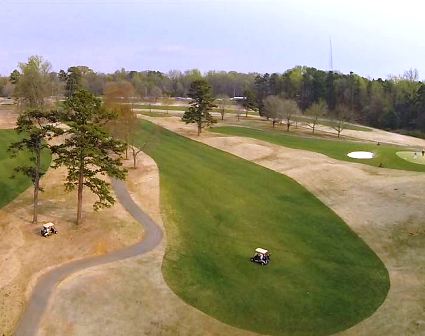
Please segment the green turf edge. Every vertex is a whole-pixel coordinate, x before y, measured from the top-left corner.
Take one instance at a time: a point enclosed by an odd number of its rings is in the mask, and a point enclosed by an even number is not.
[[[29,154],[18,154],[16,158],[11,158],[7,149],[12,142],[18,141],[19,136],[14,129],[0,129],[0,204],[0,208],[6,205],[31,186],[32,186],[32,182],[29,178],[14,172],[14,168],[22,164],[28,163],[29,159]],[[49,168],[51,160],[51,154],[47,151],[42,152],[42,170],[45,172]]]
[[[396,153],[405,147],[383,144],[378,145],[369,143],[350,141],[339,139],[334,140],[315,137],[304,137],[290,133],[288,134],[282,131],[273,131],[256,129],[248,127],[221,126],[208,129],[211,132],[231,136],[248,137],[278,145],[290,148],[310,151],[320,153],[338,160],[364,164],[375,167],[381,166],[385,168],[410,171],[425,172],[425,166],[411,163],[397,156]],[[354,151],[369,151],[374,153],[374,158],[369,160],[356,159],[348,157],[347,154]]]
[[[296,182],[282,175],[239,158],[232,155],[182,137],[173,133],[173,137],[180,138],[205,151],[214,151],[231,161],[243,162],[250,169],[259,170],[268,175],[272,175],[279,179],[284,179],[291,181],[292,185],[301,190],[323,208],[327,210],[329,216],[333,217],[341,224],[339,229],[347,230],[359,243],[364,248],[364,253],[376,261],[375,267],[382,273],[378,276],[384,287],[379,290],[379,298],[373,305],[373,309],[355,319],[350,320],[348,324],[343,321],[338,321],[339,325],[338,327],[325,330],[319,330],[315,327],[303,332],[299,330],[277,330],[272,326],[268,328],[255,323],[253,325],[248,323],[246,319],[238,319],[237,314],[235,319],[235,315],[220,312],[220,309],[211,305],[202,305],[198,296],[194,297],[187,292],[187,288],[181,284],[187,276],[183,273],[179,274],[181,260],[172,243],[168,242],[166,254],[163,263],[163,273],[166,280],[170,287],[186,302],[224,322],[237,327],[251,330],[263,333],[270,333],[276,335],[284,334],[297,335],[311,335],[312,331],[316,335],[325,335],[339,331],[348,328],[369,316],[381,305],[385,298],[389,288],[389,277],[385,266],[379,258],[332,210],[328,208]],[[172,188],[166,187],[169,182],[169,178],[164,176],[161,164],[162,159],[155,158],[155,150],[149,151],[148,149],[148,154],[152,156],[160,167],[161,185],[161,204],[166,216],[165,221],[167,230],[167,234],[171,241],[179,235],[178,231],[186,229],[183,227],[174,225],[182,220],[181,214],[172,204],[178,204],[179,200],[174,198]],[[214,267],[208,271],[208,265],[205,266],[205,260],[200,257],[195,257],[197,263],[202,266],[206,267],[206,271],[207,277],[214,273]],[[189,280],[189,292],[193,291],[193,286],[195,286],[195,291],[200,291],[199,287],[196,290],[197,283]],[[206,293],[203,297],[214,301],[214,299],[207,286]],[[244,259],[248,253],[252,253],[252,243],[249,249],[245,248],[242,254]],[[248,262],[244,271],[253,271]],[[253,309],[252,305],[247,304],[243,309]],[[332,265],[325,265],[322,261],[320,267],[332,267]],[[237,253],[240,263],[241,250]],[[250,320],[258,321],[254,315]],[[274,268],[272,267],[266,269],[266,273]],[[185,186],[187,190],[192,190],[190,186]],[[226,280],[224,279],[218,279],[218,282]],[[261,278],[262,274],[255,274]],[[162,130],[162,132],[170,132],[168,131]]]

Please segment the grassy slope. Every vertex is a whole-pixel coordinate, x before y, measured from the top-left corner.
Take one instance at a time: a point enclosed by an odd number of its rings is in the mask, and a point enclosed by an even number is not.
[[[226,153],[187,139],[147,122],[142,121],[137,136],[140,146],[153,131],[159,138],[158,143],[145,151],[156,160],[160,170],[162,206],[165,213],[168,243],[163,265],[164,276],[172,289],[187,302],[218,319],[235,326],[273,335],[326,335],[349,327],[372,314],[383,301],[389,288],[388,274],[383,264],[364,242],[357,237],[340,218],[300,185],[289,178]],[[255,247],[266,247],[272,251],[272,263],[265,268],[248,262]]]
[[[366,164],[377,167],[381,163],[386,168],[425,172],[425,166],[411,163],[397,156],[396,152],[400,151],[402,147],[381,144],[380,147],[374,144],[354,142],[342,140],[326,140],[326,139],[302,137],[295,135],[287,134],[281,131],[266,131],[244,127],[229,127],[228,126],[213,128],[212,131],[223,134],[229,135],[249,137],[292,148],[312,151],[324,154],[335,159]],[[369,151],[375,153],[375,158],[368,160],[362,160],[349,158],[347,154],[353,151]]]
[[[16,197],[31,185],[31,180],[17,173],[15,178],[11,178],[14,173],[13,169],[19,165],[28,163],[29,155],[19,155],[15,158],[11,159],[7,149],[11,143],[17,141],[18,137],[14,130],[0,130],[0,203],[0,207],[5,205]],[[43,164],[45,170],[50,165],[50,155],[46,152],[43,156]]]

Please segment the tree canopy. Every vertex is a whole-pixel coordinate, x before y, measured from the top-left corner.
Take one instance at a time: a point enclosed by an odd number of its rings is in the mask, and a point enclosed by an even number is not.
[[[105,125],[116,117],[114,113],[103,107],[101,101],[92,94],[84,90],[78,90],[64,102],[64,110],[61,114],[61,119],[70,128],[65,131],[66,136],[63,143],[52,147],[52,151],[57,155],[54,161],[54,167],[65,166],[68,171],[65,185],[67,190],[73,190],[77,188],[78,199],[77,224],[82,222],[83,187],[87,187],[99,198],[93,205],[95,210],[105,207],[110,207],[115,201],[110,191],[110,184],[100,176],[105,175],[124,180],[126,172],[122,167],[121,156],[126,146],[111,136],[106,129]]]
[[[183,115],[182,120],[187,123],[197,123],[198,136],[201,132],[202,128],[206,127],[210,125],[216,121],[209,112],[216,106],[214,103],[214,99],[211,88],[206,80],[200,79],[202,80],[196,80],[192,82],[188,95],[191,99],[190,106]]]

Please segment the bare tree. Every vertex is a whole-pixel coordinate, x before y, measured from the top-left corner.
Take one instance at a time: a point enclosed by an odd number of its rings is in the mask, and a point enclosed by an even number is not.
[[[324,116],[327,112],[327,106],[324,100],[320,100],[320,101],[311,105],[305,112],[305,114],[311,118],[306,122],[307,126],[311,128],[313,134],[315,133],[315,129],[319,121],[319,118]]]
[[[350,120],[351,116],[351,111],[347,106],[343,105],[337,105],[333,113],[333,115],[331,121],[331,128],[333,128],[337,133],[338,139],[339,137],[342,132],[346,127],[346,123]]]
[[[221,115],[221,120],[224,120],[224,117],[226,109],[230,104],[230,98],[226,95],[220,95],[216,100],[216,104],[218,105],[219,111]]]
[[[154,132],[151,132],[149,136],[146,138],[144,143],[139,147],[134,146],[136,136],[137,136],[135,132],[132,133],[130,137],[130,148],[133,160],[133,169],[137,169],[137,159],[140,153],[141,153],[148,147],[152,149],[154,147],[158,144],[159,138],[158,136],[159,132],[159,128],[157,127],[156,126]]]
[[[127,144],[125,151],[125,158],[128,159],[128,148],[130,136],[135,130],[137,122],[137,118],[133,111],[132,107],[131,98],[134,94],[135,90],[131,83],[127,81],[121,81],[117,82],[112,82],[107,84],[104,91],[104,96],[105,106],[116,114],[117,118],[111,121],[108,126],[113,136],[123,141]]]
[[[174,101],[174,99],[172,97],[168,96],[161,98],[161,103],[164,105],[166,109],[166,113],[168,114],[169,112],[170,104],[171,106]]]
[[[20,63],[19,66],[21,73],[16,82],[15,90],[15,94],[19,99],[19,106],[24,109],[28,108],[35,109],[43,109],[46,104],[46,99],[51,93],[51,80],[49,74],[51,67],[50,63],[46,61],[41,57],[37,56],[30,56],[27,63]]]
[[[290,128],[294,123],[294,116],[300,113],[297,103],[293,100],[288,99],[284,99],[282,103],[283,105],[283,119],[286,126],[286,130],[288,133]]]
[[[272,120],[273,129],[275,126],[275,124],[282,120],[283,117],[284,101],[281,97],[270,95],[272,96],[268,96],[263,100],[264,108],[264,116],[268,117],[266,118]]]

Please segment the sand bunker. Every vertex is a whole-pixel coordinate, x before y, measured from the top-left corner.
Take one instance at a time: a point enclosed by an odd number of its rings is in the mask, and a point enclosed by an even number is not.
[[[372,159],[374,156],[375,155],[371,152],[361,151],[357,151],[355,152],[351,152],[347,154],[348,157],[358,159]]]

